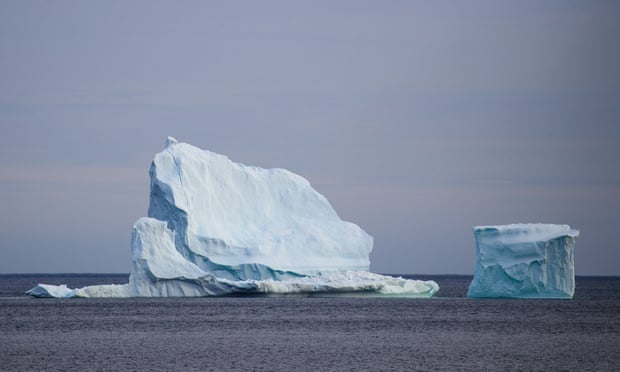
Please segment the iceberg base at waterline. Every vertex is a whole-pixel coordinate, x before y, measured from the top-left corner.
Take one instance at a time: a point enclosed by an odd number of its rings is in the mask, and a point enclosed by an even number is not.
[[[283,280],[266,280],[262,281],[252,280],[236,282],[218,279],[209,275],[201,278],[193,279],[180,278],[163,281],[152,287],[142,285],[149,290],[141,293],[129,284],[115,285],[98,285],[85,287],[77,289],[71,289],[63,285],[58,286],[54,285],[40,284],[25,293],[35,297],[44,298],[113,298],[136,297],[199,297],[244,294],[266,295],[317,294],[355,294],[386,297],[431,298],[440,288],[435,281],[414,280],[359,271],[355,272],[345,272]]]
[[[54,285],[40,284],[25,293],[37,297],[66,298],[78,297],[93,298],[118,297],[191,297],[256,294],[368,293],[383,296],[414,297],[432,297],[439,289],[437,282],[415,280],[369,273],[369,255],[372,249],[372,237],[355,224],[341,220],[326,199],[312,188],[307,180],[284,169],[263,169],[232,162],[227,158],[169,138],[163,151],[155,156],[150,169],[151,187],[148,217],[140,218],[133,226],[131,243],[132,271],[127,285],[96,285],[75,289]]]

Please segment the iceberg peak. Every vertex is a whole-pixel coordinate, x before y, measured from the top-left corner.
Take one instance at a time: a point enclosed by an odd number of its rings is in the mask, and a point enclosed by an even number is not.
[[[165,148],[167,148],[173,145],[178,143],[178,140],[175,138],[171,136],[168,136],[165,142]]]

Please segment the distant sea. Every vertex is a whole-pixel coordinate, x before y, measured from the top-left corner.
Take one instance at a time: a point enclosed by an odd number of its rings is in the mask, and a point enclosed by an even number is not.
[[[127,282],[128,275],[73,274],[69,275],[0,275],[0,371],[83,370],[273,371],[392,370],[401,371],[424,370],[601,370],[620,371],[620,277],[577,277],[575,298],[570,300],[469,299],[465,297],[471,276],[403,276],[437,281],[442,289],[433,299],[406,299],[351,296],[300,295],[203,298],[67,299],[37,299],[22,294],[39,283],[66,284],[70,287]]]

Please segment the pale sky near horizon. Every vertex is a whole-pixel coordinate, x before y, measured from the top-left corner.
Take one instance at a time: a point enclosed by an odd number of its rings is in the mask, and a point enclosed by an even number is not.
[[[168,135],[249,165],[286,168],[307,178],[329,200],[343,219],[356,223],[375,238],[370,270],[383,273],[472,274],[475,264],[475,245],[471,226],[528,222],[566,223],[581,231],[575,250],[577,275],[620,275],[620,1],[491,1],[443,2],[403,1],[219,2],[203,1],[1,1],[0,14],[0,273],[55,272],[130,272],[130,234],[133,223],[148,212],[148,166]]]

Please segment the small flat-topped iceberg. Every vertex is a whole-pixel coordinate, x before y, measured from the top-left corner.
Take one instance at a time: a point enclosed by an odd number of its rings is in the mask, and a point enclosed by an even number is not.
[[[355,224],[341,220],[325,197],[312,188],[307,180],[284,169],[263,169],[232,162],[227,157],[181,143],[170,137],[163,151],[155,156],[150,169],[151,185],[148,215],[135,223],[132,233],[132,271],[128,284],[91,286],[78,289],[41,284],[26,293],[39,297],[145,297],[210,296],[251,293],[315,293],[370,292],[383,295],[417,297],[432,297],[440,287],[433,281],[419,281],[368,273],[373,238]]]
[[[574,263],[574,245],[580,231],[572,229],[567,225],[541,224],[512,224],[499,226],[478,226],[473,229],[476,241],[477,261],[473,279],[467,292],[468,297],[507,298],[573,298],[575,286]]]

